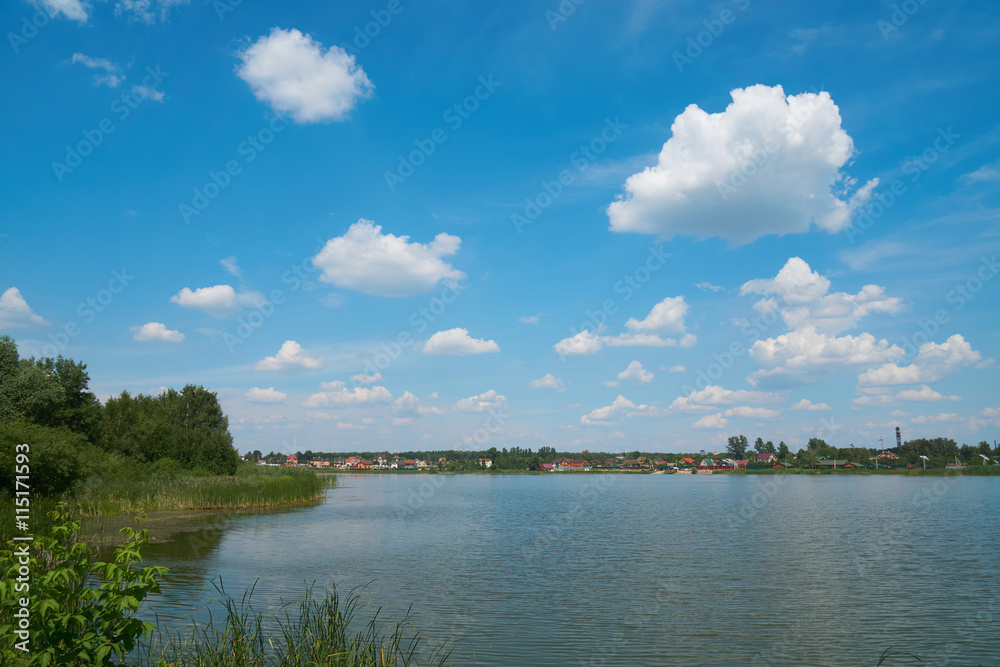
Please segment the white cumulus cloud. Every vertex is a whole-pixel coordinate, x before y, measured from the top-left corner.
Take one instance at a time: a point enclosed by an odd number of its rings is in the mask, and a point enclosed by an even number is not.
[[[626,322],[627,331],[617,335],[607,335],[602,327],[595,333],[585,329],[571,337],[563,339],[554,345],[555,351],[562,356],[570,356],[592,354],[602,349],[605,345],[613,347],[643,346],[650,347],[670,347],[675,346],[690,347],[698,340],[693,334],[687,333],[684,321],[688,308],[683,296],[669,297],[654,305],[646,317],[640,320],[633,317]],[[679,334],[679,337],[664,337],[664,334]]]
[[[812,327],[824,333],[837,333],[854,327],[861,318],[873,313],[881,312],[895,314],[902,310],[903,305],[899,297],[885,297],[883,286],[865,285],[856,295],[841,292],[829,293],[831,281],[814,270],[800,257],[791,257],[773,279],[757,279],[749,281],[740,287],[740,295],[758,294],[768,297],[756,303],[754,307],[758,313],[774,310],[778,310],[789,329]]]
[[[458,400],[454,407],[454,411],[465,412],[485,412],[491,410],[501,410],[507,408],[508,402],[506,397],[491,389],[481,394]]]
[[[901,366],[895,363],[887,363],[875,368],[870,369],[859,376],[859,384],[870,386],[882,386],[933,382],[951,374],[955,369],[976,365],[982,358],[981,353],[973,349],[961,334],[955,334],[948,338],[945,343],[928,342],[920,346],[917,354],[911,363],[905,366]]]
[[[744,390],[729,390],[717,385],[710,385],[700,390],[694,390],[686,396],[679,396],[671,404],[669,408],[670,412],[707,412],[724,405],[734,405],[740,403],[771,403],[780,401],[781,397],[778,393]]]
[[[232,314],[242,307],[254,307],[263,303],[264,297],[258,292],[239,292],[227,283],[213,286],[198,288],[194,290],[186,287],[170,298],[171,302],[185,308],[197,309],[216,317],[223,317]]]
[[[896,394],[896,399],[908,401],[934,401],[943,400],[956,401],[961,399],[957,396],[945,396],[934,390],[927,385],[923,385],[918,388],[903,390]]]
[[[721,236],[737,243],[746,243],[766,234],[806,233],[813,224],[826,232],[837,232],[849,224],[852,210],[867,200],[878,179],[849,194],[855,184],[842,170],[855,151],[853,140],[842,127],[839,110],[827,92],[786,95],[781,86],[758,85],[731,91],[732,102],[723,112],[711,114],[691,104],[672,122],[672,133],[659,154],[658,163],[626,179],[623,194],[607,208],[612,231],[649,233],[669,237],[680,234],[704,237]]]
[[[245,395],[246,399],[252,403],[258,403],[271,404],[284,402],[288,394],[275,390],[273,386],[266,388],[262,388],[254,387],[247,391]]]
[[[580,424],[586,426],[604,426],[611,425],[611,419],[619,417],[654,416],[661,416],[665,413],[662,409],[643,404],[637,404],[619,394],[610,405],[594,409],[589,413],[581,417]]]
[[[828,411],[833,409],[827,403],[813,403],[808,399],[801,399],[798,403],[794,404],[791,409],[799,411]]]
[[[324,364],[322,357],[313,355],[294,340],[286,340],[275,356],[267,357],[253,365],[254,370],[263,371],[280,371],[313,370],[322,368]]]
[[[500,352],[500,346],[493,340],[475,339],[470,336],[468,330],[461,328],[456,328],[437,332],[430,337],[423,347],[423,354],[441,356],[460,356],[476,354]]]
[[[720,429],[725,428],[728,424],[728,420],[724,418],[720,412],[715,414],[707,415],[696,421],[692,426],[693,428],[704,429]]]
[[[541,378],[533,380],[529,383],[529,387],[533,389],[552,389],[558,392],[562,392],[566,390],[563,381],[559,378],[557,378],[551,374],[547,374]]]
[[[417,397],[407,390],[406,392],[394,402],[392,408],[394,412],[398,412],[411,413],[419,415],[440,415],[444,414],[441,409],[434,407],[427,407],[422,405]]]
[[[33,312],[17,287],[10,287],[0,295],[0,328],[14,328],[49,324],[46,320]]]
[[[628,367],[617,375],[617,379],[621,381],[631,381],[641,383],[650,383],[654,378],[654,374],[646,370],[639,361],[633,360]]]
[[[133,335],[133,339],[137,341],[153,341],[180,342],[184,340],[185,334],[175,330],[169,330],[163,323],[155,322],[149,322],[140,326],[130,327],[130,331]]]
[[[359,101],[371,97],[375,88],[353,56],[336,45],[324,50],[323,45],[296,29],[286,30],[276,28],[237,54],[241,62],[236,69],[236,74],[250,86],[255,96],[279,113],[288,113],[297,123],[307,123],[337,121],[344,119]]]
[[[411,243],[408,236],[396,236],[390,233],[382,234],[382,227],[369,220],[361,219],[350,227],[344,235],[330,239],[312,260],[321,271],[320,280],[342,288],[382,297],[406,297],[429,291],[442,281],[459,282],[467,276],[442,259],[456,254],[462,244],[459,237],[440,232],[429,244]]]
[[[384,386],[374,386],[370,388],[358,387],[349,390],[343,381],[323,382],[320,387],[322,391],[312,394],[302,405],[308,408],[318,408],[341,405],[372,403],[387,403],[393,398],[390,392]]]

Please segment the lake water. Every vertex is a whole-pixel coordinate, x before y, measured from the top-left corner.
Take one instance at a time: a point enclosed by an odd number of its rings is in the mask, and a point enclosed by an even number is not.
[[[1000,664],[1000,478],[942,478],[897,476],[563,475],[342,475],[321,505],[273,513],[221,518],[218,526],[175,535],[173,540],[151,546],[146,563],[170,566],[161,595],[143,608],[174,629],[206,617],[206,605],[218,596],[210,580],[221,575],[226,591],[237,596],[256,582],[254,601],[261,607],[300,597],[309,582],[320,588],[334,582],[341,592],[365,584],[365,602],[398,620],[412,603],[418,629],[429,638],[459,640],[454,665],[875,665],[886,648],[909,651],[933,665]]]

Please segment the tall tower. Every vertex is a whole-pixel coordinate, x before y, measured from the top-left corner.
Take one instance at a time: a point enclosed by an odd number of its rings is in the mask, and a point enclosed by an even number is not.
[[[896,434],[896,446],[898,450],[901,446],[901,432],[900,427],[897,426],[895,430]]]

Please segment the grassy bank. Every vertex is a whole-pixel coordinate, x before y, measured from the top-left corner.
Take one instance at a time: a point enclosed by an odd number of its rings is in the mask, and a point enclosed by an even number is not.
[[[80,516],[108,515],[168,509],[265,509],[313,500],[321,496],[325,485],[333,483],[334,477],[321,477],[311,470],[299,468],[271,468],[256,466],[241,466],[234,476],[195,476],[149,477],[142,479],[99,478],[85,481],[70,500]]]
[[[312,470],[301,468],[277,468],[247,465],[241,465],[234,476],[221,476],[160,473],[92,476],[83,480],[72,490],[57,496],[32,496],[29,519],[30,531],[35,534],[45,534],[51,525],[48,515],[59,502],[66,502],[71,513],[76,517],[103,516],[173,509],[188,510],[238,510],[269,509],[314,501],[322,496],[325,487],[336,483],[334,476],[320,476]],[[0,497],[0,544],[7,544],[15,533],[13,500],[9,494]]]

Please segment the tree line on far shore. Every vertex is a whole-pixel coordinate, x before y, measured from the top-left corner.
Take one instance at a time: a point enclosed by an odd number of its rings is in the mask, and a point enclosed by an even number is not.
[[[810,438],[806,446],[793,455],[787,445],[782,440],[776,447],[772,442],[757,438],[752,449],[745,435],[729,436],[726,448],[727,455],[737,460],[756,459],[756,454],[773,453],[779,462],[791,463],[800,467],[814,466],[821,457],[845,460],[866,465],[873,464],[875,458],[882,450],[871,448],[857,447],[853,444],[843,447],[836,447],[819,438]],[[928,467],[944,467],[948,463],[959,462],[968,465],[984,465],[981,455],[1000,461],[1000,447],[993,447],[985,440],[974,446],[964,444],[960,447],[953,439],[940,437],[931,439],[922,438],[904,442],[898,447],[886,449],[899,458],[883,458],[881,465],[922,465],[921,455],[928,457]]]
[[[324,452],[308,450],[294,452],[299,463],[307,464],[314,459],[338,460],[353,456],[372,461],[380,455],[398,456],[404,459],[425,460],[436,465],[438,470],[453,472],[487,470],[485,459],[491,459],[490,471],[534,471],[542,469],[542,464],[564,459],[583,459],[593,466],[605,465],[606,461],[618,466],[624,460],[635,461],[642,459],[651,468],[664,461],[674,465],[683,458],[692,458],[699,464],[704,458],[715,456],[704,452],[692,453],[582,451],[578,452],[560,452],[552,447],[543,446],[536,451],[517,447],[499,449],[494,447],[484,450],[450,450],[335,452]],[[871,466],[880,450],[853,446],[835,447],[820,438],[811,438],[805,447],[794,453],[782,440],[777,445],[758,437],[752,445],[744,434],[729,437],[724,455],[735,460],[749,460],[751,466],[768,466],[774,463],[757,463],[757,454],[772,453],[777,461],[797,467],[814,466],[822,456]],[[928,456],[928,467],[942,467],[956,459],[968,465],[979,465],[983,463],[980,453],[1000,462],[1000,448],[994,449],[985,440],[977,446],[959,445],[947,438],[907,440],[899,449],[890,449],[899,459],[883,459],[880,465],[889,466],[922,465],[920,455]],[[285,464],[287,454],[273,451],[266,454],[255,450],[244,454],[244,459],[254,463]]]

